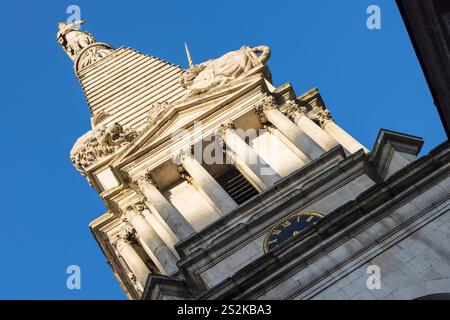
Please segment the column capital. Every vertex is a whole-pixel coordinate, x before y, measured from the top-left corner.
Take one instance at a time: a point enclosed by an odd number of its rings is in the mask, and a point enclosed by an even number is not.
[[[138,201],[133,205],[133,209],[140,213],[142,213],[145,209],[145,205],[143,201],[141,200]]]
[[[263,129],[267,130],[270,133],[272,133],[276,128],[273,124],[269,123],[265,123],[263,126]]]
[[[141,211],[145,210],[145,205],[143,201],[141,200],[139,200],[125,207],[125,211],[134,211],[138,213],[143,212]]]
[[[265,113],[270,110],[277,109],[277,105],[274,97],[270,95],[266,95],[259,104],[255,105],[255,113],[260,117],[260,121],[264,124],[268,122],[268,120]]]
[[[129,245],[133,247],[139,244],[136,238],[135,231],[131,226],[127,225],[123,231],[115,237],[115,238],[111,244],[118,252],[119,255],[124,246]]]
[[[191,147],[182,149],[175,155],[172,158],[173,163],[176,165],[177,169],[180,174],[181,177],[189,183],[193,182],[192,181],[192,178],[182,165],[185,160],[188,159],[192,158],[192,151]]]
[[[192,176],[188,173],[184,167],[180,164],[181,165],[177,165],[177,168],[180,175],[182,179],[183,179],[189,183],[190,184],[192,184],[192,180],[193,180]]]
[[[134,286],[137,286],[137,279],[135,275],[131,272],[127,272],[128,279],[131,281]]]
[[[311,117],[312,120],[318,122],[318,123],[321,127],[323,129],[327,123],[332,122],[334,122],[334,120],[332,116],[330,111],[327,109],[323,109],[319,111],[316,114]]]
[[[294,101],[292,100],[290,100],[286,102],[286,115],[290,118],[295,122],[301,117],[301,116],[306,115],[307,108],[299,105]]]
[[[138,241],[136,235],[136,231],[133,227],[129,226],[125,229],[125,231],[122,237],[125,243],[127,243],[133,247],[137,246],[138,245]]]
[[[178,151],[178,153],[177,153],[172,156],[172,160],[174,164],[178,167],[181,166],[182,162],[187,158],[191,157],[192,155],[192,147],[186,147],[188,148],[184,148]]]
[[[138,188],[142,188],[143,185],[148,184],[155,185],[153,186],[158,187],[156,183],[150,170],[147,170],[145,173],[138,177],[137,178],[135,181],[138,187]]]
[[[125,222],[131,221],[135,216],[142,214],[145,209],[145,205],[143,201],[139,200],[133,204],[127,206],[124,211],[124,215],[122,219]]]
[[[220,127],[220,130],[222,134],[223,136],[228,129],[233,130],[235,129],[234,121],[232,120],[227,120],[226,122],[222,123]]]

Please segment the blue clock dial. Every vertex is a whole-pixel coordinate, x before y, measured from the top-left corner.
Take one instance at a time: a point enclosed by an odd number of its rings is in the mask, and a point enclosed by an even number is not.
[[[298,213],[290,216],[284,219],[278,223],[270,230],[265,239],[264,244],[264,250],[266,253],[271,251],[280,246],[284,242],[288,240],[301,234],[301,232],[320,221],[324,217],[320,214],[316,213]]]

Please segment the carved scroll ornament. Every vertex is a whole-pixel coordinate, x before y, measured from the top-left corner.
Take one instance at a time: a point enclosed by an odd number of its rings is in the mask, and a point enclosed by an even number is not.
[[[102,126],[95,128],[84,135],[76,142],[71,152],[71,160],[78,171],[84,175],[86,169],[104,157],[114,153],[117,150],[133,141],[137,137],[137,132],[132,129],[124,129],[120,124],[116,123],[108,126]]]

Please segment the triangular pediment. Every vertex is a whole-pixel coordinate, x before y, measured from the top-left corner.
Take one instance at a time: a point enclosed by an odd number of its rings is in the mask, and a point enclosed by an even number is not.
[[[221,109],[252,90],[259,88],[261,91],[268,92],[267,82],[262,74],[258,73],[215,89],[201,95],[196,96],[183,99],[173,104],[157,117],[153,123],[142,132],[136,140],[125,149],[117,155],[112,163],[113,167],[125,164],[145,153],[159,144],[170,139],[172,135],[181,129],[186,129],[193,126],[195,122],[207,120],[210,115],[220,111]]]

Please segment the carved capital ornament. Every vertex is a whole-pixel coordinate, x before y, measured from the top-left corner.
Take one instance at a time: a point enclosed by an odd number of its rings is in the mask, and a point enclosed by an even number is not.
[[[191,157],[193,152],[193,146],[187,146],[182,148],[172,156],[172,162],[177,166],[181,166],[183,161],[186,159]]]
[[[226,131],[229,130],[235,130],[234,120],[228,120],[220,126],[220,131],[223,137],[224,134],[225,136]]]
[[[334,120],[329,110],[327,109],[323,109],[319,111],[313,116],[312,115],[312,120],[316,121],[323,129],[329,122],[334,122]]]
[[[151,170],[147,170],[145,173],[137,177],[135,181],[135,184],[141,192],[144,187],[149,184],[155,186],[157,189],[158,187],[158,186],[152,174]]]
[[[286,112],[285,110],[286,115],[290,118],[295,122],[299,119],[299,117],[306,115],[307,109],[306,107],[300,106],[294,101],[290,100],[291,101],[286,102]]]
[[[267,97],[263,98],[261,102],[255,106],[255,112],[260,118],[261,123],[263,124],[267,124],[268,122],[267,115],[266,117],[266,112],[270,110],[277,109],[277,105],[274,97],[272,96],[265,96]]]

